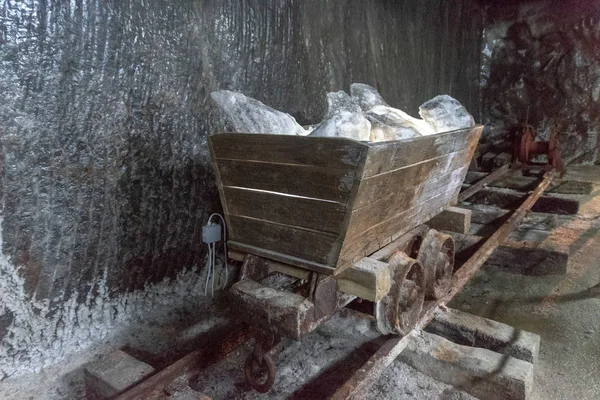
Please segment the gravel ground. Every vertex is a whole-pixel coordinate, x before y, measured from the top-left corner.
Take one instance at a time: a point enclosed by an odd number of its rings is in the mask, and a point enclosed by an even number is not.
[[[226,325],[229,321],[212,300],[202,297],[189,299],[188,305],[185,309],[174,311],[167,305],[157,310],[156,314],[140,320],[134,325],[115,330],[111,336],[79,353],[72,354],[63,362],[44,369],[39,374],[31,374],[5,380],[0,383],[0,399],[5,400],[76,400],[85,399],[84,365],[116,349],[123,348],[129,353],[157,368],[164,367],[194,348],[202,334],[218,327]]]
[[[225,399],[326,399],[361,366],[376,350],[382,342],[370,319],[359,317],[351,311],[343,311],[300,342],[285,340],[280,344],[281,350],[275,358],[277,373],[273,389],[268,394],[260,394],[252,390],[245,382],[242,365],[246,357],[251,351],[251,343],[239,349],[225,360],[210,367],[199,376],[196,383],[192,385],[195,389],[216,400]],[[439,382],[396,360],[366,395],[364,399],[474,399],[469,395],[461,392],[448,385]]]

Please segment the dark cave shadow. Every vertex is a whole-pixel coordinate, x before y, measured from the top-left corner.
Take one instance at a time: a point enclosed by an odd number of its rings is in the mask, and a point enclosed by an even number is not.
[[[345,358],[326,369],[319,375],[307,382],[288,397],[289,399],[294,400],[310,399],[312,400],[327,399],[331,397],[339,387],[352,377],[353,374],[366,363],[369,359],[385,342],[387,338],[382,336],[363,344]]]

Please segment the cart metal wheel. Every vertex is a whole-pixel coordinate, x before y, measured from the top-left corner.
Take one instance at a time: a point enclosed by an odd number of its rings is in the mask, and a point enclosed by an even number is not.
[[[416,326],[423,308],[425,293],[425,275],[423,267],[419,261],[407,256],[403,251],[398,251],[391,256],[388,261],[392,268],[392,284],[389,293],[382,299],[375,303],[375,313],[378,330],[384,334],[394,334],[403,336],[407,334]]]
[[[454,266],[455,252],[455,245],[452,236],[439,232],[434,229],[430,229],[424,237],[420,247],[417,258],[421,263],[425,271],[426,283],[425,299],[439,299],[447,293],[451,286],[452,275]]]
[[[263,354],[260,360],[256,357],[255,352],[253,352],[248,355],[244,365],[245,378],[249,385],[255,390],[261,393],[266,393],[272,388],[275,377],[275,365],[271,357],[267,353]]]

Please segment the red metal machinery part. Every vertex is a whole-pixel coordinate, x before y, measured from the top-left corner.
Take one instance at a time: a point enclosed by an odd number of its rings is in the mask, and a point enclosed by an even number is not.
[[[534,128],[529,125],[524,125],[518,129],[514,142],[513,151],[513,163],[520,163],[532,165],[536,165],[532,161],[536,155],[546,154],[548,158],[547,165],[551,170],[553,168],[558,171],[563,171],[563,165],[558,146],[558,131],[556,128],[551,135],[549,141],[536,141],[536,134]]]

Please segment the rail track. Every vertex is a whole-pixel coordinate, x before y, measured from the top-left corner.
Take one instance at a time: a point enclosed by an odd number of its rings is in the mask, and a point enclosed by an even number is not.
[[[439,308],[443,308],[464,286],[467,282],[519,225],[526,216],[544,195],[545,191],[550,187],[555,192],[561,193],[560,186],[552,182],[558,175],[554,169],[544,171],[539,179],[528,177],[527,195],[523,193],[523,186],[513,182],[513,189],[508,189],[508,194],[517,197],[521,200],[518,206],[494,220],[492,234],[487,237],[471,243],[466,250],[462,249],[468,256],[455,266],[448,290],[435,300],[426,301],[418,317],[416,328],[402,336],[390,336],[362,367],[358,368],[352,376],[336,389],[331,398],[336,399],[360,398],[413,339],[415,332],[425,327],[432,319]],[[188,354],[171,365],[115,397],[115,399],[166,398],[181,385],[185,385],[189,378],[202,373],[203,369],[227,357],[231,352],[257,334],[247,325],[242,323],[231,327],[220,335],[221,339],[208,343],[203,347]],[[518,167],[505,166],[488,175],[479,178],[478,182],[471,179],[471,185],[464,186],[460,196],[461,202],[478,195],[481,202],[481,192],[485,191],[499,182],[505,187],[511,185],[510,176],[523,169],[522,165]],[[568,198],[563,198],[559,195],[552,195],[553,206],[539,211],[562,214],[573,214],[579,201],[572,195]],[[401,237],[377,252],[381,254],[392,254],[402,241]],[[494,196],[487,196],[483,203],[494,203]],[[582,189],[580,194],[591,193],[591,189]],[[507,209],[506,204],[502,203],[500,208]],[[563,179],[562,184],[569,182]],[[459,234],[465,236],[466,231]]]

